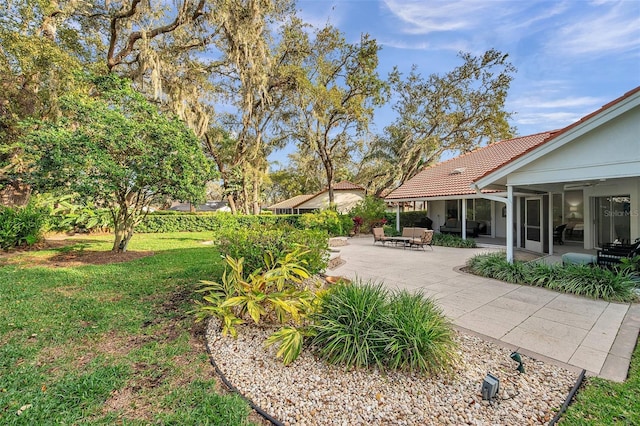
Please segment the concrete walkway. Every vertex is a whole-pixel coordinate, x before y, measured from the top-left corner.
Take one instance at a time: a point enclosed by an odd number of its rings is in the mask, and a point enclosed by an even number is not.
[[[464,273],[459,270],[472,255],[497,250],[488,248],[474,249],[463,249],[436,247],[432,250],[413,250],[390,246],[374,245],[372,237],[349,238],[348,245],[338,248],[345,263],[326,274],[383,282],[387,287],[419,291],[437,300],[444,312],[458,328],[475,333],[537,359],[563,365],[571,370],[586,369],[590,374],[617,381],[625,381],[640,327],[640,305],[604,302],[560,293],[541,288],[516,285]]]

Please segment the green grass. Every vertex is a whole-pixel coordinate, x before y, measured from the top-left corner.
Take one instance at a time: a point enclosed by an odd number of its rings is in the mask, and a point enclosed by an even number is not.
[[[632,358],[628,379],[623,383],[618,383],[598,378],[589,378],[584,388],[578,391],[575,401],[571,404],[559,423],[563,425],[590,425],[594,424],[609,425],[640,425],[640,345],[637,345]]]
[[[203,424],[236,425],[248,424],[249,407],[238,396],[220,394],[202,342],[202,326],[196,326],[187,311],[193,308],[192,300],[196,282],[220,274],[223,268],[219,253],[212,246],[202,245],[203,241],[212,239],[212,233],[136,234],[128,249],[153,251],[156,255],[129,262],[66,268],[30,267],[39,259],[70,250],[62,249],[17,254],[19,262],[0,262],[0,424],[14,425],[79,424]],[[110,250],[112,236],[85,236],[76,248],[84,251]]]

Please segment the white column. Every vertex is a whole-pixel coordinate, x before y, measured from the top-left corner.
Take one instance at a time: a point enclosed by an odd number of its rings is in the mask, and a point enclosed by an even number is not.
[[[554,219],[553,214],[553,194],[549,192],[548,195],[549,200],[548,211],[548,235],[549,251],[549,255],[553,255],[554,243],[554,230],[553,223]]]
[[[461,228],[461,235],[463,240],[467,239],[466,219],[467,213],[467,202],[466,198],[461,200],[462,205]]]
[[[513,194],[513,186],[509,185],[507,187],[507,201],[506,208],[507,206],[506,229],[506,258],[509,263],[513,263],[514,257],[513,218],[514,220],[513,207],[514,203],[513,202],[514,199]]]
[[[498,209],[501,208],[501,204],[496,202],[492,200],[491,203],[491,238],[495,238],[496,236],[496,216],[498,213]]]
[[[514,197],[513,202],[515,207],[514,211],[516,215],[515,219],[516,223],[516,247],[521,247],[523,246],[521,229],[523,225],[521,221],[522,215],[522,209],[520,199],[520,197]]]
[[[400,202],[398,202],[396,212],[396,231],[400,232]]]

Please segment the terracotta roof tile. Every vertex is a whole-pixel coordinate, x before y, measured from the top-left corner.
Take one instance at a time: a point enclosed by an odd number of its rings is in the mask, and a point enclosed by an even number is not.
[[[437,197],[441,196],[474,194],[475,192],[470,185],[480,177],[502,166],[546,141],[554,132],[545,132],[532,135],[497,142],[424,169],[412,178],[386,196],[385,200]]]
[[[334,185],[333,189],[336,190],[364,190],[364,188],[351,182],[347,181],[342,181],[335,184]]]

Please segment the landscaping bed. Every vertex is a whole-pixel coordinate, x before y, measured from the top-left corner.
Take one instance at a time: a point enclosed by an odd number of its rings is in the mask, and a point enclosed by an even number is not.
[[[546,424],[552,419],[577,379],[577,373],[523,356],[526,372],[522,375],[515,369],[517,364],[509,358],[510,351],[474,336],[458,333],[456,337],[461,358],[452,376],[427,377],[422,374],[397,371],[382,371],[375,368],[346,370],[340,366],[330,365],[313,355],[312,351],[303,351],[297,360],[285,367],[276,357],[276,347],[265,348],[262,342],[276,329],[263,326],[247,325],[238,326],[238,339],[221,335],[219,319],[210,319],[207,334],[208,343],[212,358],[226,378],[243,394],[269,414],[285,424],[313,425],[334,424],[364,425],[377,424],[409,425],[414,424]],[[500,378],[500,390],[497,398],[490,403],[482,400],[480,388],[488,371]]]

